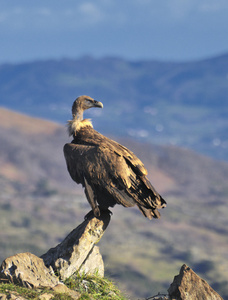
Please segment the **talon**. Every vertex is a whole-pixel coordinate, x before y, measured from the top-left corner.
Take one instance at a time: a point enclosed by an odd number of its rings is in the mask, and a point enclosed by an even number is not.
[[[93,211],[93,213],[95,217],[99,217],[100,215],[100,209],[97,207],[95,207]]]

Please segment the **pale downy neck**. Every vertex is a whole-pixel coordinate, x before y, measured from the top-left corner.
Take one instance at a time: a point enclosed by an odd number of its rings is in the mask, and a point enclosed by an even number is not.
[[[83,119],[83,110],[79,110],[75,115],[72,120],[69,120],[67,126],[68,124],[68,130],[69,136],[74,135],[76,136],[77,132],[82,128],[86,126],[89,126],[93,128],[92,124],[90,119]]]

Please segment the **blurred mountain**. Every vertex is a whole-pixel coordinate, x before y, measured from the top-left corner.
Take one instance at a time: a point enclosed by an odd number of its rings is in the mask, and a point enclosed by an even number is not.
[[[114,208],[111,222],[104,236],[99,244],[105,263],[106,274],[117,282],[121,289],[130,295],[132,299],[151,296],[160,292],[165,292],[182,264],[186,263],[211,285],[224,299],[228,299],[228,261],[227,257],[228,237],[227,201],[228,191],[227,187],[228,169],[227,163],[217,161],[189,150],[173,146],[154,145],[150,143],[140,143],[132,139],[114,137],[120,142],[131,149],[141,158],[148,170],[150,179],[153,184],[168,202],[168,207],[161,211],[162,216],[160,220],[149,221],[135,208],[125,208],[119,205]],[[0,137],[1,141],[0,154],[0,239],[1,243],[0,252],[1,261],[5,258],[16,253],[29,251],[37,255],[41,255],[51,247],[55,246],[75,227],[82,222],[84,216],[90,209],[81,186],[76,185],[71,179],[67,171],[62,150],[63,145],[70,140],[64,127],[56,123],[24,115],[5,109],[0,109]]]
[[[108,58],[96,59],[89,57],[85,57],[75,60],[66,59],[58,60],[40,61],[18,64],[5,64],[0,66],[0,84],[1,106],[38,117],[65,123],[71,117],[70,110],[73,100],[81,94],[87,94],[104,103],[104,110],[87,111],[88,116],[93,116],[95,127],[103,133],[120,137],[131,137],[143,142],[183,146],[211,156],[218,159],[228,160],[228,141],[227,137],[228,127],[228,54],[210,59],[185,63],[178,63],[151,61],[140,61],[132,62],[116,58]]]

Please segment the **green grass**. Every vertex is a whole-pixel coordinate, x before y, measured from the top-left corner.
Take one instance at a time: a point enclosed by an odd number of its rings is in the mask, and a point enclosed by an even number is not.
[[[96,275],[91,276],[85,275],[79,276],[81,275],[75,275],[65,281],[66,286],[72,290],[74,290],[81,294],[80,300],[84,300],[88,299],[93,300],[112,300],[110,299],[117,300],[127,300],[121,293],[118,289],[110,280],[106,278],[102,278]],[[54,300],[68,300],[73,299],[69,295],[65,294],[60,294],[48,289],[30,289],[9,283],[0,283],[0,294],[5,294],[8,296],[11,294],[22,296],[26,299],[32,299],[37,300],[43,294],[52,294]]]
[[[27,299],[38,299],[38,297],[45,291],[37,290],[33,290],[23,287],[18,286],[11,283],[1,283],[0,286],[0,293],[8,295],[12,293],[15,295],[19,295]]]
[[[50,299],[57,300],[69,300],[73,299],[68,295],[66,294],[62,294],[51,291],[53,290],[43,289],[29,289],[25,287],[23,287],[10,283],[1,283],[0,286],[0,294],[4,294],[8,297],[10,297],[10,295],[20,296],[26,299],[31,299],[36,300],[40,299],[39,297],[44,294],[50,294],[54,296]]]
[[[71,289],[75,290],[81,294],[81,300],[84,299],[103,300],[107,300],[111,299],[116,300],[124,300],[126,299],[114,284],[110,280],[106,278],[102,278],[96,275],[76,275],[72,277],[71,277],[65,281],[65,284]]]

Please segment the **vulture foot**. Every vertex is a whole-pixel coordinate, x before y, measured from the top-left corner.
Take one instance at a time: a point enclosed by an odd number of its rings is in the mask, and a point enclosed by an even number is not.
[[[102,209],[98,207],[96,207],[96,209],[94,211],[92,210],[85,215],[84,219],[87,220],[93,217],[95,217],[99,218],[101,216],[99,215],[106,214],[108,213],[111,216],[113,213],[108,209]]]

